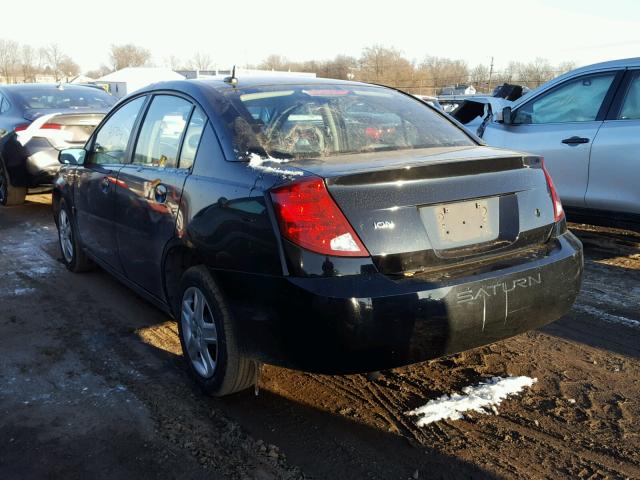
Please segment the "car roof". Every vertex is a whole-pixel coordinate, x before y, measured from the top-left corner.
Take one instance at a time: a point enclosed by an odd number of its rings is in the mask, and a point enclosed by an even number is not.
[[[567,73],[589,72],[587,71],[612,68],[627,67],[640,67],[640,57],[635,57],[631,58],[621,59],[607,61],[588,65],[575,69]]]
[[[384,88],[385,87],[360,82],[323,78],[299,76],[292,75],[286,76],[253,75],[244,77],[241,75],[237,76],[238,82],[234,85],[224,80],[224,77],[216,78],[206,78],[157,82],[134,92],[136,94],[147,93],[160,90],[174,90],[197,96],[198,93],[203,94],[209,94],[213,93],[219,95],[226,91],[231,91],[235,89],[252,88],[263,86],[294,85],[319,85],[364,86]]]
[[[241,75],[237,76],[238,81],[235,88],[247,88],[262,86],[291,85],[341,85],[348,86],[367,85],[359,82],[326,78],[299,76],[293,75],[251,75],[244,77]],[[225,82],[223,78],[214,78],[210,79],[203,78],[190,81],[200,83],[220,89],[225,89],[234,88],[229,82]]]

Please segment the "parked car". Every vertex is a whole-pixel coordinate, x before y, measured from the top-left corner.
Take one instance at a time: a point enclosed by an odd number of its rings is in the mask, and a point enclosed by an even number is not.
[[[60,150],[73,147],[82,147],[95,127],[117,100],[102,90],[78,85],[19,84],[0,86],[0,205],[14,205],[23,203],[28,189],[50,190],[54,179],[59,169],[58,154]]]
[[[512,105],[514,101],[527,94],[531,90],[524,86],[505,83],[495,87],[492,96],[479,94],[473,95],[462,95],[442,96],[438,99],[443,106],[444,111],[448,113],[454,118],[464,125],[468,130],[477,135],[481,135],[487,123],[492,117],[492,111],[501,111],[504,107]]]
[[[252,386],[260,362],[323,373],[365,372],[402,366],[487,344],[553,321],[568,311],[579,291],[582,273],[582,244],[567,230],[563,210],[540,157],[485,147],[449,117],[409,95],[385,87],[322,79],[249,77],[245,79],[181,81],[158,84],[138,92],[121,102],[99,125],[83,149],[64,150],[53,194],[53,206],[64,264],[73,272],[87,270],[93,261],[177,319],[182,348],[193,377],[206,392],[221,396]]]
[[[550,81],[497,113],[481,134],[489,145],[520,149],[542,155],[557,187],[563,203],[571,216],[640,221],[640,106],[640,58],[601,63],[577,69]]]
[[[440,110],[443,110],[443,108],[440,104],[437,97],[433,96],[416,94],[414,96],[419,99],[428,104]]]

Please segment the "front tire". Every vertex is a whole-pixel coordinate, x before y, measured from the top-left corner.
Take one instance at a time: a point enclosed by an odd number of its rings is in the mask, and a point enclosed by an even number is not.
[[[183,354],[191,375],[204,392],[213,396],[225,396],[249,388],[255,384],[257,377],[256,363],[240,354],[235,334],[233,320],[220,290],[206,268],[202,266],[188,268],[181,279],[178,313],[178,328]]]
[[[0,160],[0,205],[7,206],[20,205],[24,203],[26,198],[27,188],[25,187],[15,187],[11,184],[8,173],[1,158]]]
[[[59,243],[63,262],[70,271],[77,273],[90,270],[93,264],[84,251],[79,241],[71,215],[70,210],[67,206],[64,200],[61,200],[57,218],[57,223]]]

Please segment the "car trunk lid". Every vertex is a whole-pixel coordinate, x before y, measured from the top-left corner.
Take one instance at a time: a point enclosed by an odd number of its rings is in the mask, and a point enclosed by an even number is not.
[[[61,150],[67,148],[79,147],[83,146],[88,138],[104,116],[105,112],[91,111],[80,111],[73,109],[54,112],[47,110],[32,110],[24,117],[32,122],[25,129],[19,132],[22,144],[26,144],[33,137],[46,138],[54,148]]]
[[[482,147],[473,148],[445,148],[339,156],[317,161],[302,161],[293,163],[309,172],[324,178],[329,192],[338,204],[383,273],[411,275],[417,272],[435,270],[525,250],[544,243],[548,238],[554,223],[553,207],[540,159],[520,153]]]

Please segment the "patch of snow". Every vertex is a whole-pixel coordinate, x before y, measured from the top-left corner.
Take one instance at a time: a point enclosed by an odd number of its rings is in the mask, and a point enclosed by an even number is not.
[[[633,328],[640,328],[640,320],[631,319],[626,317],[621,316],[608,313],[601,310],[592,306],[579,304],[575,304],[574,307],[577,310],[582,312],[599,318],[607,322],[621,324]]]
[[[464,417],[464,412],[474,411],[485,414],[491,411],[497,414],[497,406],[507,397],[518,393],[525,388],[533,385],[538,379],[523,376],[505,378],[495,377],[488,381],[474,386],[468,386],[462,389],[463,394],[444,395],[428,402],[423,406],[408,412],[407,415],[420,417],[415,423],[420,427],[445,419],[458,420]]]
[[[16,288],[12,291],[13,296],[20,296],[35,292],[35,289],[30,287],[27,287],[23,288]]]
[[[249,156],[250,162],[249,162],[251,166],[258,166],[266,162],[271,162],[281,164],[287,163],[292,160],[286,159],[281,159],[269,156],[266,158],[264,158],[259,155],[255,153],[251,153]]]
[[[29,268],[24,272],[27,274],[42,275],[46,275],[52,273],[52,268],[47,266],[36,266],[38,267],[33,267]]]
[[[301,176],[305,173],[299,170],[294,170],[283,168],[281,168],[265,165],[265,163],[269,163],[282,164],[287,163],[291,160],[283,159],[279,159],[271,157],[263,158],[259,155],[252,153],[249,158],[250,158],[249,165],[250,167],[264,172],[277,174],[287,176]]]

